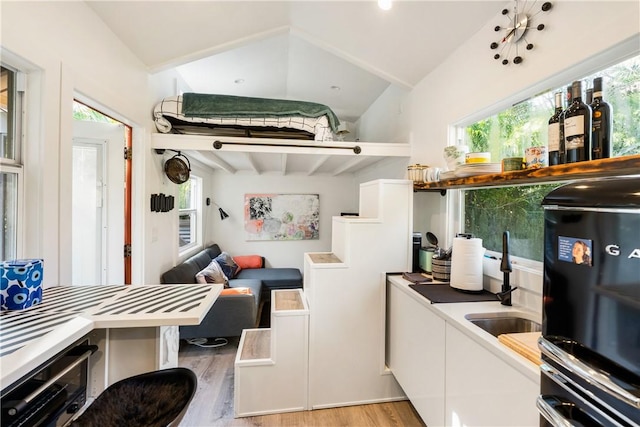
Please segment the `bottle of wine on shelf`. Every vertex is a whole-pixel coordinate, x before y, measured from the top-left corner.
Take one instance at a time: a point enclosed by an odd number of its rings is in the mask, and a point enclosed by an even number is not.
[[[566,159],[566,163],[570,163],[582,161],[590,160],[591,148],[592,114],[591,108],[582,101],[582,81],[574,81],[572,85],[572,103],[567,109],[564,116],[564,128]]]
[[[560,125],[559,129],[560,131],[560,142],[559,153],[560,157],[559,160],[559,164],[562,164],[566,163],[566,153],[564,131],[564,125],[565,115],[569,106],[571,105],[572,101],[572,87],[571,85],[566,88],[566,107],[561,114],[559,123]]]
[[[592,114],[592,142],[591,159],[599,159],[611,157],[612,141],[612,111],[611,106],[602,99],[602,77],[596,77],[593,82],[594,86],[593,100],[591,104]]]
[[[593,101],[594,89],[592,88],[588,88],[586,91],[586,98],[585,103],[590,106]]]
[[[561,160],[560,143],[561,139],[560,128],[560,124],[561,116],[563,111],[562,92],[556,92],[554,96],[555,98],[555,112],[549,120],[548,123],[548,146],[549,166],[561,164]]]

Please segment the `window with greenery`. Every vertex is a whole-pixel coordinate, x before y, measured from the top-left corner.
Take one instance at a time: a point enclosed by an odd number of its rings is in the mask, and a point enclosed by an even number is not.
[[[90,107],[74,99],[73,104],[73,119],[75,120],[117,124],[122,123]]]
[[[200,228],[201,208],[201,178],[191,175],[189,180],[179,186],[178,199],[179,219],[178,230],[179,252],[182,253],[191,248],[200,245],[201,236]]]
[[[22,170],[21,159],[21,120],[23,115],[22,106],[23,92],[18,90],[17,85],[19,72],[3,64],[0,68],[0,164],[2,168],[0,175],[0,196],[2,215],[2,237],[0,253],[0,259],[5,260],[19,257],[19,208],[21,193]]]
[[[545,195],[560,184],[542,185],[497,188],[464,191],[464,221],[465,231],[483,239],[483,244],[487,249],[500,252],[502,248],[501,236],[504,230],[510,231],[511,254],[538,261],[543,260],[543,213],[541,202]],[[547,145],[547,125],[554,109],[554,93],[567,90],[565,86],[531,98],[495,115],[472,124],[464,129],[464,139],[472,152],[491,152],[491,158],[497,161],[505,157],[522,156],[526,147]],[[603,77],[603,99],[611,105],[613,112],[613,157],[640,154],[640,55],[583,78],[583,88],[591,87],[594,77]]]

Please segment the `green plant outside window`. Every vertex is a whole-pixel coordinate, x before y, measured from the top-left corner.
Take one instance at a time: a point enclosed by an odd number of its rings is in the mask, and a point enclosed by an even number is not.
[[[483,239],[483,247],[499,253],[502,249],[502,231],[510,230],[511,253],[517,256],[538,261],[543,259],[544,216],[541,201],[547,193],[561,184],[518,186],[464,191],[464,221],[465,231]],[[490,152],[492,159],[498,160],[505,157],[522,156],[526,147],[547,145],[547,123],[554,111],[554,93],[565,89],[559,88],[522,102],[507,110],[466,127],[465,132],[467,143],[472,152]],[[604,100],[611,105],[613,112],[613,139],[612,156],[617,157],[640,153],[640,55],[585,78],[583,86],[590,87],[595,77],[603,77],[604,89]]]

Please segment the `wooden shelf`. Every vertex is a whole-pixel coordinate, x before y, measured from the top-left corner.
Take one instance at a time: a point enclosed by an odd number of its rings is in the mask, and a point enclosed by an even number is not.
[[[530,185],[543,183],[569,181],[591,178],[596,178],[612,176],[635,175],[640,174],[640,155],[634,155],[607,159],[559,165],[542,168],[483,175],[461,178],[455,178],[437,182],[419,183],[414,183],[414,192],[428,192],[438,191],[444,194],[445,190],[452,189],[477,188],[522,185]]]

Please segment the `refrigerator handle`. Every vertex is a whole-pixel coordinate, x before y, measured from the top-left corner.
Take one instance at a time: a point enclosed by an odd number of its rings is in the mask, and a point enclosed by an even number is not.
[[[538,341],[538,346],[543,354],[560,364],[586,381],[594,385],[599,389],[615,398],[624,402],[636,408],[640,409],[640,397],[635,396],[628,391],[624,389],[610,379],[608,374],[595,367],[589,365],[566,352],[547,340],[542,336]]]

